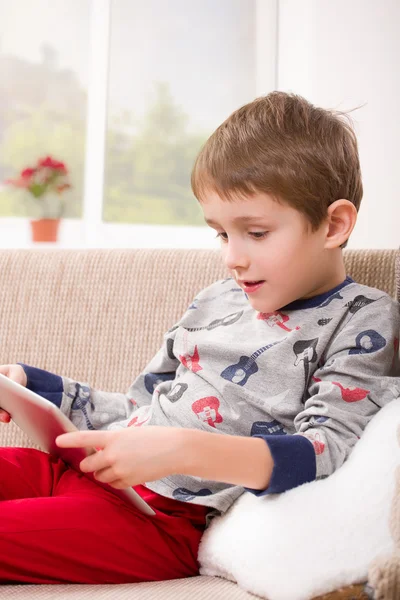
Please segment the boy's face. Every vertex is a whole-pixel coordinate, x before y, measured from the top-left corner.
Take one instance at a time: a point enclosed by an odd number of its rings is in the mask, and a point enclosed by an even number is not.
[[[232,201],[223,200],[214,192],[210,192],[201,204],[206,222],[216,231],[221,241],[222,252],[225,263],[235,280],[246,293],[252,307],[261,312],[272,312],[299,298],[311,297],[329,290],[342,281],[336,280],[328,259],[328,251],[324,248],[328,227],[325,222],[314,233],[303,215],[287,204],[278,202],[265,193],[258,193],[251,197]]]

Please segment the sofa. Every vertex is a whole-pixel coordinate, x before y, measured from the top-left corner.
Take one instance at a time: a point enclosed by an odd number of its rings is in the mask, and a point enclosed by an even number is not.
[[[0,250],[0,293],[1,328],[0,364],[23,362],[83,381],[103,390],[126,391],[133,379],[160,346],[163,334],[179,317],[198,291],[216,279],[227,275],[217,250],[138,249],[132,250],[66,250],[40,248],[27,250]],[[0,585],[0,598],[47,600],[53,598],[84,599],[88,598],[144,600],[158,598],[175,600],[212,598],[218,600],[250,600],[255,597],[231,581],[215,577],[200,576],[182,580],[123,585]],[[358,282],[377,287],[396,297],[396,268],[397,250],[345,250],[346,271]],[[361,583],[318,597],[322,600],[366,600],[368,587]],[[28,437],[12,423],[0,426],[1,445],[32,446]]]

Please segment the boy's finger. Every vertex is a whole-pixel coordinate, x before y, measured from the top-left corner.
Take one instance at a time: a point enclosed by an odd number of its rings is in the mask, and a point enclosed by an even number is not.
[[[5,411],[1,409],[0,410],[0,422],[6,423],[10,422],[11,418],[9,414]]]
[[[90,472],[101,471],[109,466],[104,457],[104,452],[96,452],[88,457],[81,461],[80,468],[82,472]]]
[[[60,435],[55,440],[58,447],[73,448],[96,447],[98,449],[104,447],[111,432],[101,431],[86,431],[82,432],[73,432]]]

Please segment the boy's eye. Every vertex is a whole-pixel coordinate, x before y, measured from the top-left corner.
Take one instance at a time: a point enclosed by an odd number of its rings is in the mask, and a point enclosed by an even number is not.
[[[268,233],[268,231],[263,231],[265,232],[248,232],[249,235],[255,239],[262,239],[266,237]],[[225,232],[221,232],[217,233],[216,237],[221,239],[223,241],[228,241],[228,234]]]
[[[255,238],[256,239],[261,239],[265,237],[268,233],[268,231],[263,231],[265,232],[249,232],[249,235]]]

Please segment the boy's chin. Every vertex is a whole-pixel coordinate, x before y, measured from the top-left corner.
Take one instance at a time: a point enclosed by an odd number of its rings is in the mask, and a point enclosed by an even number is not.
[[[249,298],[248,300],[253,309],[261,313],[272,313],[280,309],[277,307],[274,304],[263,302],[260,300],[251,299]]]
[[[252,308],[258,312],[263,313],[273,313],[282,310],[282,308],[292,301],[285,298],[274,298],[274,302],[264,300],[260,298],[255,298],[248,295],[248,301]]]

